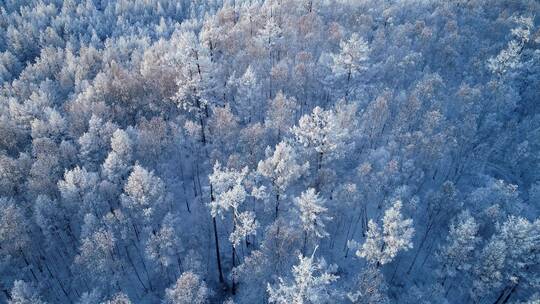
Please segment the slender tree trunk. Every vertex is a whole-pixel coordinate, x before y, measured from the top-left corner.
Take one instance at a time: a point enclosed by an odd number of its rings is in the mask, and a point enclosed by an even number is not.
[[[397,272],[399,266],[401,261],[401,258],[398,257],[397,262],[395,264],[395,268],[390,280],[390,283],[391,285],[393,281]]]
[[[346,90],[345,95],[345,100],[348,105],[348,98],[350,87],[350,81],[352,72],[350,68],[349,67],[347,78]]]
[[[232,267],[231,272],[232,276],[232,294],[235,295],[236,293],[236,281],[234,273],[235,270],[234,269],[236,266],[236,249],[233,244],[232,249]]]
[[[384,241],[381,246],[380,252],[383,252],[385,248],[386,244]],[[378,269],[382,266],[379,260],[378,262],[377,260],[376,267]]]
[[[124,246],[126,254],[127,257],[129,262],[133,269],[139,282],[143,288],[146,294],[147,291],[148,293],[148,289],[147,288],[142,281],[142,280],[133,262],[129,253],[128,247],[126,246]]]
[[[344,249],[346,253],[345,252],[345,257],[347,257],[348,249],[347,243],[349,239],[350,230],[351,230],[354,220],[354,214],[348,222],[348,226],[346,234],[346,238],[345,240],[343,249]]]
[[[308,232],[304,231],[304,235],[303,246],[302,254],[305,256],[307,248],[307,240],[308,238],[307,233]]]
[[[429,254],[426,254],[424,260],[422,262],[421,267],[423,267],[427,261],[430,256]],[[432,249],[435,243],[433,242],[429,243],[429,244],[427,248],[427,250],[429,253]]]
[[[201,195],[201,204],[202,202],[202,188],[200,178],[199,165],[197,161],[196,168],[196,172],[197,182],[199,190],[199,192]]]
[[[279,207],[280,199],[280,195],[279,190],[276,194],[276,198],[275,213],[275,219],[279,218],[278,217]]]
[[[53,275],[52,271],[51,270],[48,265],[48,263],[45,263],[45,267],[47,270],[51,278],[56,280],[62,291],[70,303],[72,303],[71,299],[68,294],[61,281],[57,276]]]
[[[232,266],[231,270],[232,290],[232,294],[235,295],[236,293],[236,280],[234,272],[235,272],[236,262],[236,257],[237,255],[236,248],[233,243],[232,246]],[[233,226],[232,231],[235,231],[236,229],[237,218],[236,217],[236,212],[233,208]]]
[[[216,256],[218,268],[219,276],[219,281],[222,285],[224,282],[222,267],[220,254],[219,243],[219,236],[218,238],[216,219],[215,217],[212,218],[213,224],[214,236],[216,247]],[[210,184],[210,191],[211,201],[215,200],[213,192],[213,187],[211,183]]]
[[[138,231],[137,226],[133,223],[132,222],[132,226],[134,230],[137,241],[138,242],[140,242],[139,232]],[[133,219],[131,216],[130,218],[133,220]]]
[[[24,261],[26,265],[27,266],[28,266],[30,271],[32,275],[35,280],[35,282],[39,282],[38,278],[37,277],[28,260],[23,250],[21,249],[19,249],[19,250],[22,255]]]
[[[518,285],[519,284],[513,284],[511,287],[507,287],[503,289],[503,290],[497,299],[494,304],[503,304],[507,303],[512,295],[515,291]]]
[[[216,245],[216,255],[218,268],[219,274],[219,281],[220,283],[224,283],[223,273],[222,268],[221,260],[220,256],[219,241],[217,230],[216,218],[214,216],[213,221],[213,223],[214,237]]]
[[[181,160],[179,163],[179,167],[181,176],[181,180],[184,197],[185,202],[188,213],[192,213],[191,212],[188,200],[187,199],[187,193],[185,183],[184,174],[184,170],[183,165]],[[181,153],[180,156],[181,158]]]
[[[8,291],[9,290],[3,289],[2,288],[2,292],[6,295],[4,296],[9,300],[11,300],[11,297]]]
[[[412,262],[407,271],[407,274],[410,274],[411,271],[414,266],[421,251],[424,245],[428,235],[432,227],[433,223],[430,223],[428,226],[426,231],[424,235],[416,252]]]
[[[201,139],[204,146],[206,144],[206,140],[205,127],[204,122],[202,116],[203,115],[199,115],[199,121],[201,129]]]
[[[152,282],[151,278],[148,271],[146,264],[144,260],[144,256],[141,254],[140,249],[139,251],[136,247],[136,250],[141,260],[141,263],[148,279],[148,282],[150,290],[153,291],[154,289],[151,282]]]

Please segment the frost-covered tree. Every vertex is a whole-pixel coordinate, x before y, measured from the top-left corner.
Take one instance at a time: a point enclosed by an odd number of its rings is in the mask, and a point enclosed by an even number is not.
[[[248,166],[252,168],[256,168],[257,164],[265,155],[265,145],[268,141],[267,133],[267,129],[260,123],[256,123],[247,126],[240,131],[240,147],[242,154],[246,156],[244,161]]]
[[[382,304],[389,303],[389,299],[387,293],[387,286],[383,276],[379,269],[373,266],[369,266],[360,273],[357,279],[357,281],[353,291],[347,293],[347,297],[352,303],[363,304]]]
[[[90,212],[97,216],[101,215],[103,211],[103,206],[100,202],[97,190],[98,182],[98,175],[93,172],[88,172],[85,168],[81,168],[77,166],[71,170],[64,173],[64,178],[58,182],[58,188],[62,197],[62,201],[66,209],[67,210],[74,215],[79,215],[81,219],[83,215]]]
[[[201,44],[193,31],[183,31],[175,33],[178,45],[176,52],[171,59],[177,67],[177,90],[172,99],[178,107],[188,112],[193,114],[195,118],[200,124],[202,141],[206,143],[205,120],[208,116],[208,108],[209,104],[213,104],[213,94],[212,94],[214,78],[213,74],[215,67],[210,58],[208,49]]]
[[[44,111],[43,118],[39,119],[38,118],[34,119],[31,123],[31,134],[33,138],[37,138],[44,137],[51,138],[57,140],[61,139],[64,132],[66,132],[66,122],[64,118],[59,112],[52,108],[48,107]]]
[[[106,156],[106,151],[109,147],[109,140],[116,128],[112,123],[103,123],[102,119],[93,114],[88,123],[88,130],[78,138],[79,150],[79,156],[86,168],[91,169],[97,169],[98,165],[102,163]]]
[[[505,212],[519,212],[523,207],[523,201],[519,196],[518,186],[499,179],[489,179],[484,186],[479,187],[470,193],[468,198],[472,206],[478,210],[491,209],[498,209]],[[504,213],[500,212],[488,212],[489,219],[503,221],[504,219]]]
[[[382,251],[384,247],[384,242],[382,237],[382,233],[380,227],[373,220],[369,220],[368,225],[365,242],[359,248],[356,252],[356,255],[366,259],[372,263],[380,263],[380,261],[386,261],[384,253]]]
[[[267,261],[271,268],[269,275],[285,273],[296,261],[296,256],[289,253],[294,252],[303,246],[303,235],[302,231],[281,217],[280,217],[267,227],[261,243],[261,248]]]
[[[11,256],[17,256],[22,253],[23,258],[27,259],[28,252],[25,252],[30,241],[27,230],[28,224],[26,217],[24,215],[23,209],[12,200],[5,198],[0,198],[0,245],[0,252],[2,252],[3,258],[7,258]]]
[[[218,215],[223,219],[229,212],[232,219],[232,227],[229,239],[232,245],[232,263],[233,269],[236,265],[236,254],[237,248],[248,236],[256,234],[259,224],[255,217],[255,212],[244,209],[243,205],[248,195],[244,184],[248,174],[248,169],[246,166],[240,171],[228,168],[222,169],[220,162],[216,162],[213,169],[213,173],[209,177],[212,189],[212,199],[209,206],[214,222],[214,233],[217,234],[215,223],[215,219]],[[236,283],[233,275],[232,284],[233,293],[235,293]],[[218,251],[218,267],[220,267],[219,256]],[[216,235],[216,247],[218,241]]]
[[[199,278],[199,276],[191,272],[185,272],[179,277],[174,285],[165,290],[165,298],[163,302],[165,304],[203,304],[208,302],[208,299],[211,294],[210,290],[207,287],[205,282]]]
[[[135,165],[124,187],[124,192],[121,196],[121,200],[122,206],[128,210],[134,221],[134,225],[137,235],[139,232],[137,227],[144,225],[148,225],[148,227],[153,227],[157,226],[156,220],[162,217],[169,207],[168,202],[168,198],[163,181],[151,171],[145,169],[139,165]]]
[[[279,277],[275,286],[268,284],[267,289],[270,303],[287,304],[291,303],[298,304],[310,303],[317,304],[327,303],[334,295],[330,285],[339,278],[328,266],[324,259],[316,260],[313,253],[311,257],[298,256],[299,261],[297,265],[293,266],[292,271],[293,280],[287,281]]]
[[[70,228],[68,228],[72,219],[68,217],[66,210],[62,205],[62,203],[45,195],[39,195],[36,199],[33,208],[33,217],[38,227],[42,230],[45,240],[47,240],[47,244],[51,249],[56,248],[74,247],[75,245],[72,238],[69,237],[72,232]],[[64,240],[68,240],[72,240],[66,244]]]
[[[107,180],[116,185],[121,185],[127,177],[131,167],[131,163],[133,155],[133,144],[127,132],[118,128],[113,134],[111,138],[111,151],[106,158],[102,166],[102,171]]]
[[[212,116],[208,122],[208,130],[210,134],[213,145],[220,148],[213,150],[225,154],[230,154],[234,149],[235,145],[231,144],[238,135],[239,128],[238,119],[232,112],[230,107],[227,103],[224,107],[212,107]]]
[[[334,74],[338,76],[344,75],[346,78],[346,83],[347,89],[346,96],[348,93],[350,80],[357,75],[361,71],[366,69],[366,63],[370,50],[367,42],[356,33],[353,33],[348,40],[340,42],[340,52],[332,56],[333,62],[331,67]]]
[[[440,249],[440,257],[443,264],[442,267],[442,275],[445,282],[448,277],[454,277],[460,272],[467,272],[472,268],[473,264],[474,252],[480,240],[478,233],[479,226],[468,210],[465,210],[457,216],[457,218],[451,223],[449,233],[447,237],[446,244]]]
[[[20,191],[24,178],[25,171],[23,167],[24,159],[30,158],[26,154],[22,154],[20,159],[10,157],[6,155],[0,155],[0,193],[5,196],[12,195],[16,195]]]
[[[9,304],[45,304],[48,302],[43,301],[40,296],[35,286],[20,280],[15,281],[10,295],[11,299],[7,300]]]
[[[82,273],[93,283],[100,287],[113,288],[118,283],[120,272],[120,264],[115,250],[115,246],[118,240],[111,231],[104,228],[97,228],[93,231],[89,231],[85,237],[81,241],[77,255],[74,260],[75,264],[80,267]]]
[[[298,109],[298,105],[295,98],[286,96],[282,91],[278,91],[274,99],[270,100],[266,114],[265,125],[276,133],[277,140],[281,140],[281,137],[287,134],[292,126],[294,125],[295,114]]]
[[[167,301],[167,287],[179,295],[194,289],[174,288],[181,273],[195,273],[199,284],[220,292],[206,298],[206,302],[242,304],[268,302],[267,282],[273,287],[272,301],[314,303],[521,303],[538,298],[538,222],[540,191],[540,112],[537,101],[540,84],[539,1],[482,1],[478,0],[412,1],[179,0],[83,1],[0,0],[0,303],[9,303],[15,282],[24,281],[36,291],[20,297],[32,302],[97,304],[105,302],[157,303]],[[297,261],[298,250],[310,251],[320,241],[318,255],[341,266],[340,280],[324,286],[323,296],[300,287],[301,281],[283,279]],[[316,278],[335,270],[317,270],[303,278]],[[349,252],[359,252],[365,263],[349,259]],[[216,161],[224,165],[214,171]]]
[[[97,289],[94,289],[90,292],[85,292],[81,295],[76,303],[79,304],[86,304],[99,303],[101,297]]]
[[[257,301],[260,297],[266,293],[266,284],[270,277],[272,266],[267,256],[263,250],[255,250],[245,257],[244,261],[238,268],[236,275],[238,276],[239,284],[243,287],[239,289],[241,296],[239,298],[240,302],[250,302]]]
[[[181,267],[180,254],[182,251],[182,246],[179,229],[180,224],[174,214],[168,213],[164,218],[158,231],[152,233],[147,241],[146,248],[146,253],[149,259],[157,262],[162,267],[168,268],[175,264],[179,268]]]
[[[241,211],[242,204],[244,203],[248,195],[244,183],[248,173],[248,168],[246,167],[239,171],[227,168],[222,169],[221,164],[217,161],[213,169],[213,173],[208,177],[211,183],[214,191],[215,199],[210,203],[211,213],[213,217],[219,216],[224,217],[226,213],[231,212],[233,220],[233,230],[229,238],[234,247],[238,246],[245,237],[255,234],[258,224],[254,217],[254,213],[250,211]]]
[[[535,286],[540,278],[537,273],[530,273],[528,269],[536,267],[540,260],[540,256],[537,252],[540,247],[540,219],[531,222],[522,217],[509,216],[499,229],[500,231],[496,237],[504,242],[506,250],[505,254],[506,260],[503,276],[505,287],[499,296],[503,300],[508,301],[518,286],[526,286],[528,285]]]
[[[490,293],[493,289],[497,289],[502,285],[503,273],[503,269],[506,257],[506,246],[504,242],[495,238],[492,238],[483,249],[480,255],[479,264],[475,269],[475,279],[473,282],[473,286],[471,293],[472,298],[477,300]]]
[[[143,289],[153,289],[152,282],[143,257],[145,242],[149,242],[152,235],[155,236],[158,230],[163,217],[171,208],[168,194],[165,188],[163,181],[151,171],[148,171],[136,163],[124,186],[123,192],[120,196],[120,201],[121,209],[110,214],[112,223],[122,225],[118,228],[121,232],[120,236],[123,242],[131,245],[131,249],[141,257],[142,268],[146,274],[148,280],[147,285],[144,284],[138,269],[130,256],[129,249],[125,247],[126,254],[128,257],[128,262],[136,276],[138,282]],[[116,240],[116,236],[112,235]],[[117,242],[121,242],[118,238]]]
[[[236,80],[237,94],[235,98],[235,102],[237,103],[237,112],[241,114],[240,117],[243,117],[248,124],[257,117],[260,116],[260,109],[257,109],[257,97],[260,96],[260,87],[258,81],[254,72],[251,66],[248,66],[245,72],[240,78]]]
[[[108,300],[102,303],[103,304],[130,304],[132,303],[129,298],[125,293],[124,293],[121,292],[116,294]]]
[[[378,224],[371,220],[368,223],[368,228],[366,240],[356,252],[357,256],[364,258],[373,264],[382,265],[389,263],[395,258],[400,251],[407,251],[413,247],[412,240],[414,229],[412,226],[412,219],[405,219],[401,212],[402,202],[398,200],[394,203],[392,207],[386,210],[383,219],[382,231]]]
[[[262,22],[264,22],[263,27],[259,29],[257,37],[257,41],[260,46],[268,57],[268,61],[270,70],[272,69],[276,61],[279,60],[279,51],[280,45],[282,41],[283,35],[283,31],[277,21],[275,17],[271,16]],[[268,77],[268,89],[269,91],[267,96],[271,98],[273,95],[273,88],[272,77]]]
[[[313,109],[311,114],[302,116],[299,121],[297,126],[295,125],[292,130],[296,140],[301,146],[317,154],[317,168],[320,169],[325,161],[331,160],[340,157],[342,152],[344,141],[346,135],[346,130],[341,127],[334,112],[330,110],[324,110],[318,106]]]
[[[258,37],[260,43],[264,45],[268,48],[269,52],[271,52],[273,47],[277,45],[282,37],[282,30],[274,17],[271,17],[267,19],[266,18],[264,26],[259,30]]]
[[[363,136],[366,136],[369,142],[370,146],[372,146],[373,142],[381,138],[381,134],[386,128],[390,114],[389,109],[389,105],[391,96],[391,92],[386,91],[376,98],[374,102],[370,103],[367,107],[365,111],[362,115],[361,131]]]
[[[59,147],[54,141],[48,138],[38,138],[32,140],[32,146],[33,162],[31,165],[28,175],[27,188],[31,194],[39,194],[56,195],[56,182],[61,176],[64,171],[62,167],[62,159]]]
[[[495,74],[502,75],[508,71],[519,67],[521,63],[521,56],[526,43],[529,42],[530,37],[533,26],[533,18],[521,16],[512,18],[513,20],[518,26],[512,30],[512,36],[515,36],[513,40],[509,41],[505,49],[501,50],[497,56],[488,59],[488,68]]]
[[[324,207],[325,199],[321,198],[314,188],[309,188],[298,197],[294,199],[296,206],[298,209],[302,228],[305,234],[304,247],[305,249],[308,237],[314,239],[324,238],[329,235],[326,229],[326,222],[332,219],[325,214],[329,210]]]
[[[287,199],[285,195],[287,188],[301,176],[308,169],[309,163],[301,164],[296,152],[294,148],[285,141],[282,141],[276,145],[273,153],[267,147],[266,159],[259,161],[257,168],[257,173],[269,179],[274,192],[276,201],[275,210],[275,217],[278,217],[280,200]]]

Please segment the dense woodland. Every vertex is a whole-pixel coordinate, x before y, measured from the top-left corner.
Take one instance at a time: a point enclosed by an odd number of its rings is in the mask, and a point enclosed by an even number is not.
[[[162,303],[166,304],[238,303],[316,304],[329,303],[540,303],[540,2],[533,0],[257,0],[187,0],[0,0],[0,303],[21,304],[68,303],[90,304]]]

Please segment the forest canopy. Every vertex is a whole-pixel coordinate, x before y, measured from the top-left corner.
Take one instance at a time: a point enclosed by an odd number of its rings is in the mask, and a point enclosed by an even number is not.
[[[73,303],[82,304],[164,303],[168,304],[241,303],[313,304],[336,303],[382,304],[387,303],[540,303],[540,2],[533,0],[109,0],[0,0],[0,303],[19,304]]]

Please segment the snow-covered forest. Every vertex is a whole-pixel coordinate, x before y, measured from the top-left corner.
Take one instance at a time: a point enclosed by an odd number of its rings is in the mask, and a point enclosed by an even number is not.
[[[480,304],[540,303],[540,2],[533,0],[99,0],[0,0],[0,303],[21,304],[67,303],[92,304],[160,303],[167,304],[238,303],[317,304],[330,303],[469,303]]]

